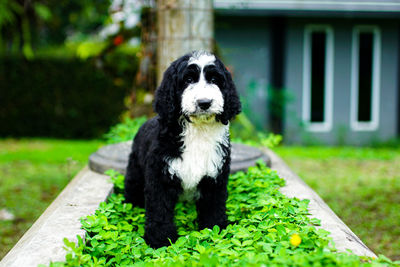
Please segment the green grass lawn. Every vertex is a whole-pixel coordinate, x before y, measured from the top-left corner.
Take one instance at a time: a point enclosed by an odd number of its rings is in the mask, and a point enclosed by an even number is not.
[[[24,139],[20,140],[6,139],[0,140],[0,209],[6,209],[16,216],[13,221],[0,221],[0,260],[4,256],[54,199],[79,170],[87,163],[88,157],[92,152],[96,151],[101,144],[101,141],[79,141],[63,140],[41,139]]]
[[[370,248],[377,254],[382,253],[394,260],[400,260],[400,148],[365,148],[343,147],[336,148],[332,147],[279,147],[274,149],[299,176],[321,196],[334,211],[353,231]]]

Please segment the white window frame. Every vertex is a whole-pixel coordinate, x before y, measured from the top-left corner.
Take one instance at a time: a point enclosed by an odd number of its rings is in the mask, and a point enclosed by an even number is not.
[[[333,88],[334,66],[334,35],[332,27],[329,25],[306,25],[304,32],[303,59],[303,94],[302,119],[306,129],[312,132],[328,132],[332,130],[333,112]],[[311,37],[313,32],[325,32],[326,34],[325,72],[324,95],[324,122],[311,122],[311,62],[312,48]]]
[[[351,100],[350,119],[351,129],[354,131],[373,131],[377,130],[379,126],[380,92],[381,61],[381,32],[379,27],[374,25],[357,25],[353,27],[352,40],[352,54],[351,77]],[[371,103],[371,121],[367,122],[361,122],[357,119],[358,105],[359,67],[359,33],[366,32],[373,33],[372,78],[372,86],[371,90],[372,94]]]

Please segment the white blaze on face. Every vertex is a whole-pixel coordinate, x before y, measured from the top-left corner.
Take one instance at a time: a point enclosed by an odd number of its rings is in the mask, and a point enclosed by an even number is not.
[[[215,57],[214,55],[208,54],[204,52],[198,52],[194,54],[193,55],[190,59],[189,58],[188,65],[194,64],[198,65],[202,70],[206,65],[214,65]]]
[[[182,112],[187,115],[192,116],[209,114],[209,115],[222,113],[224,103],[223,96],[221,92],[219,87],[215,84],[207,82],[205,78],[204,68],[209,65],[214,65],[215,60],[215,56],[210,54],[202,53],[196,53],[188,60],[188,65],[195,64],[198,66],[201,71],[200,72],[199,80],[194,83],[189,85],[184,91],[182,95]],[[201,99],[205,99],[212,100],[211,105],[206,111],[202,111],[198,106],[197,101]]]

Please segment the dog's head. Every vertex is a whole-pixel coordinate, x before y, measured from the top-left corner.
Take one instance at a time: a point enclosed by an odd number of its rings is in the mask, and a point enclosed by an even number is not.
[[[240,113],[241,106],[237,92],[230,73],[219,59],[215,56],[206,52],[200,51],[195,51],[178,59],[171,64],[165,72],[160,86],[157,90],[154,105],[155,111],[159,114],[161,118],[169,121],[176,120],[182,116],[191,122],[207,122],[218,121],[226,125],[234,116]]]

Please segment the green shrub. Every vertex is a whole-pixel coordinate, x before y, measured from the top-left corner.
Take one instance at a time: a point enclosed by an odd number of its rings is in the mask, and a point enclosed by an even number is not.
[[[242,143],[247,145],[256,146],[264,146],[270,148],[272,148],[280,144],[282,140],[282,136],[277,134],[269,133],[265,131],[258,130],[255,125],[254,125],[246,114],[243,112],[236,117],[236,118],[231,124],[230,133],[231,131],[231,138],[233,142]]]
[[[69,58],[37,58],[31,61],[27,61],[21,58],[7,58],[0,58],[0,136],[32,136],[74,138],[85,138],[100,137],[110,126],[118,121],[120,115],[124,109],[124,98],[127,92],[127,86],[121,86],[109,75],[95,67],[91,62]]]
[[[267,133],[255,130],[255,128],[247,118],[245,115],[242,114],[238,116],[238,120],[234,122],[231,128],[231,138],[233,142],[242,143],[247,145],[256,146],[263,146],[267,147],[272,148],[280,144],[282,136],[271,133]],[[143,116],[142,117],[134,118],[135,119],[127,118],[122,122],[115,125],[111,127],[110,131],[104,135],[107,143],[117,143],[132,140],[136,134],[142,124],[146,122],[147,117]]]
[[[384,256],[374,259],[336,252],[326,231],[313,226],[319,224],[319,220],[309,218],[308,205],[309,201],[289,198],[280,193],[279,189],[285,182],[277,174],[261,164],[256,167],[251,167],[247,173],[240,172],[230,176],[229,185],[229,197],[227,203],[227,214],[231,224],[222,231],[216,226],[212,229],[197,230],[196,219],[196,210],[193,203],[179,202],[176,208],[176,222],[180,238],[171,246],[154,249],[147,246],[143,238],[145,217],[143,209],[124,203],[124,198],[121,192],[123,188],[123,176],[113,171],[109,172],[115,184],[116,191],[107,202],[103,202],[95,213],[82,220],[82,228],[86,230],[85,242],[78,236],[78,244],[65,239],[64,242],[68,252],[65,263],[52,263],[51,266],[197,266],[386,266],[395,264]]]
[[[133,138],[136,134],[140,127],[146,122],[147,118],[144,116],[136,118],[133,119],[129,118],[125,118],[123,122],[115,125],[111,127],[110,131],[104,135],[106,142],[110,144],[133,140]]]

